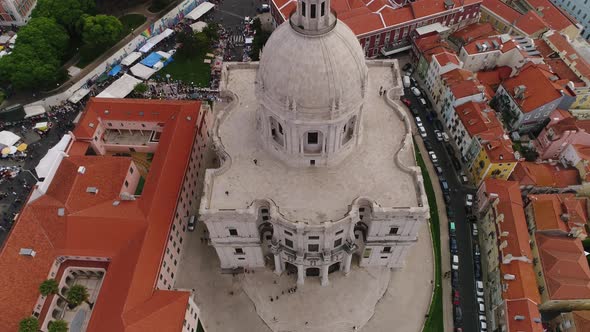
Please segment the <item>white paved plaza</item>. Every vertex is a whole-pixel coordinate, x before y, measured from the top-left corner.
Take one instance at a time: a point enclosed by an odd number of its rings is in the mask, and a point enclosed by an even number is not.
[[[269,268],[235,276],[220,273],[218,258],[213,248],[202,242],[203,226],[199,225],[187,240],[175,288],[195,289],[195,301],[201,311],[201,320],[207,332],[239,332],[248,331],[265,332],[310,331],[314,332],[353,331],[354,326],[360,331],[392,331],[417,332],[421,330],[431,297],[433,268],[432,248],[427,224],[421,224],[419,234],[419,241],[411,248],[404,269],[397,271],[359,268],[355,263],[348,278],[339,272],[330,274],[330,286],[320,287],[319,278],[307,277],[305,285],[298,287],[296,292],[291,294],[287,290],[296,286],[295,275],[276,276]]]

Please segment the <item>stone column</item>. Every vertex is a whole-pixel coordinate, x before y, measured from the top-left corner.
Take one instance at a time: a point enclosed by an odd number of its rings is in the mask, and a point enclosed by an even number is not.
[[[275,267],[274,272],[275,274],[280,275],[282,274],[282,264],[279,253],[275,253],[274,256],[274,263]]]
[[[298,273],[297,283],[298,285],[302,285],[304,284],[305,270],[303,265],[297,265]]]
[[[328,277],[329,271],[329,266],[330,265],[326,264],[322,266],[321,285],[321,286],[325,286],[329,285],[329,281]]]
[[[347,275],[350,273],[351,262],[352,258],[352,253],[348,253],[345,255],[344,266],[344,274]]]

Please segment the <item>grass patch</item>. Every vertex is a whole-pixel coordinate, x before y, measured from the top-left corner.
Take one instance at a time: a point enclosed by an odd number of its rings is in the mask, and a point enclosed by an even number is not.
[[[204,63],[203,61],[208,50],[205,50],[190,57],[175,57],[173,61],[157,73],[161,78],[165,78],[166,74],[170,75],[172,80],[180,80],[187,84],[191,84],[191,82],[200,87],[210,87],[210,79],[211,69],[210,64]]]
[[[135,195],[140,196],[142,192],[144,187],[145,181],[144,177],[142,176],[141,176],[138,182],[138,184],[135,191]]]
[[[123,29],[121,38],[129,34],[136,28],[140,26],[144,23],[146,22],[146,17],[140,14],[126,14],[128,15],[121,16],[119,19],[120,21],[123,25]]]
[[[441,269],[441,254],[440,231],[440,225],[436,201],[436,197],[434,191],[430,176],[424,161],[415,143],[415,148],[417,163],[421,169],[430,210],[430,220],[429,225],[431,232],[434,251],[435,271],[435,279],[434,292],[430,306],[428,315],[424,327],[423,332],[440,331],[444,331],[442,300]]]

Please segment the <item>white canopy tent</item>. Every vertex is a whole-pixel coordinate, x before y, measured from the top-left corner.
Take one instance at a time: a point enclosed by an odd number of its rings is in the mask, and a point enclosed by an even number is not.
[[[12,132],[4,130],[0,132],[0,145],[7,146],[12,146],[20,140],[21,138],[17,135]]]
[[[43,178],[43,181],[39,181],[32,192],[28,202],[30,203],[46,193],[47,190],[52,181],[55,174],[61,162],[66,155],[65,151],[69,145],[72,137],[66,133],[59,142],[55,146],[48,150],[47,154],[41,159],[35,170],[39,178]]]
[[[215,5],[209,2],[203,2],[188,14],[184,17],[193,20],[197,20],[202,16],[214,8]]]
[[[171,56],[172,55],[168,53],[163,51],[157,51],[156,53],[160,56],[166,59],[170,58]]]
[[[4,44],[8,43],[11,38],[11,36],[7,35],[1,35],[0,38],[0,44]]]
[[[204,28],[208,26],[207,22],[199,21],[197,22],[190,25],[190,26],[194,33],[195,32],[201,32]]]
[[[44,114],[46,111],[43,105],[30,105],[24,107],[25,115],[26,113],[25,118],[29,118],[35,116]]]
[[[81,88],[74,92],[74,94],[67,100],[75,104],[76,103],[77,103],[83,98],[90,92],[90,90],[85,88]]]
[[[168,28],[159,34],[154,37],[150,38],[146,43],[146,44],[142,46],[139,50],[140,52],[145,53],[149,51],[154,47],[160,42],[166,38],[174,33],[174,31]]]
[[[128,66],[132,65],[132,64],[140,58],[142,54],[141,52],[133,52],[128,55],[121,61],[121,65]]]
[[[16,34],[9,40],[9,44],[15,44],[16,40],[18,35]]]
[[[152,76],[158,70],[146,66],[140,63],[139,63],[130,68],[130,69],[133,75],[137,77],[141,78],[145,80]]]
[[[134,87],[143,81],[132,76],[127,74],[123,74],[123,76],[114,82],[104,90],[100,94],[95,97],[99,98],[123,98],[133,91]]]

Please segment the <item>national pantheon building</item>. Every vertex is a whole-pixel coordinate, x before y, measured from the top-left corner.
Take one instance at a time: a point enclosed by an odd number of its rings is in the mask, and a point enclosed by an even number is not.
[[[204,222],[223,269],[271,267],[278,274],[289,271],[297,275],[297,282],[302,285],[306,278],[319,278],[322,285],[329,284],[329,273],[349,274],[352,264],[401,268],[408,250],[417,240],[417,227],[429,217],[420,171],[416,165],[409,118],[398,102],[402,90],[397,60],[365,60],[361,47],[353,32],[330,11],[330,0],[300,0],[290,18],[273,32],[262,52],[260,63],[229,63],[224,65],[221,87],[225,102],[215,105],[216,119],[212,133],[214,148],[220,162],[219,168],[206,169],[199,221]]]

